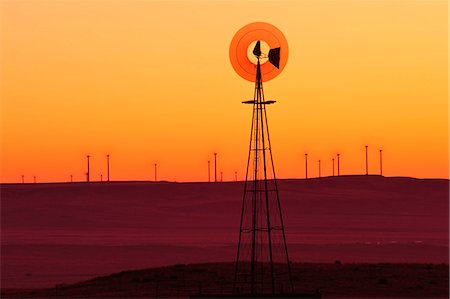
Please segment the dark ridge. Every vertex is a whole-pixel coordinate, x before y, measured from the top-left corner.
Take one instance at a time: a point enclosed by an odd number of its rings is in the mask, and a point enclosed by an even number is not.
[[[448,296],[449,286],[449,264],[391,264],[387,263],[369,264],[346,264],[339,261],[332,263],[294,263],[292,269],[296,293],[312,293],[319,292],[325,298],[444,298]],[[120,272],[69,285],[61,284],[47,289],[2,289],[1,298],[159,298],[185,298],[192,296],[208,298],[208,294],[225,295],[231,293],[234,263],[204,263],[202,264],[178,264],[173,266]]]
[[[162,180],[158,181],[146,180],[111,180],[110,182],[104,181],[92,181],[88,183],[84,181],[65,182],[39,182],[35,183],[31,182],[21,183],[0,183],[0,186],[29,185],[83,185],[90,184],[95,185],[99,184],[103,185],[114,184],[160,184],[162,183],[175,184],[229,184],[242,183],[242,181],[204,182],[201,181],[197,182],[181,182]],[[332,176],[312,177],[307,179],[301,178],[288,178],[276,179],[279,181],[325,181],[336,180],[357,179],[368,180],[366,179],[386,180],[395,179],[399,180],[430,181],[441,181],[449,183],[449,179],[441,178],[421,178],[397,176],[389,176],[391,177],[369,174],[370,175],[353,174],[348,175]]]

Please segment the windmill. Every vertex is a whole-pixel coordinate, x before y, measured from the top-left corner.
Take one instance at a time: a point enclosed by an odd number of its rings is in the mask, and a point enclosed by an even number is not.
[[[276,102],[272,100],[266,100],[264,94],[263,83],[277,76],[282,70],[287,62],[288,50],[287,42],[283,34],[275,27],[266,23],[257,22],[245,26],[236,33],[231,43],[230,50],[230,60],[235,71],[243,78],[255,83],[253,99],[241,103],[252,105],[252,121],[243,199],[233,289],[234,295],[245,294],[255,296],[262,294],[274,295],[284,293],[293,293],[293,284],[281,208],[269,134],[266,106]],[[264,43],[270,47],[269,53],[263,53],[262,44]],[[254,62],[249,59],[248,52],[254,44],[251,54]]]
[[[88,155],[86,156],[87,160],[87,167],[86,178],[87,182],[90,182],[90,155]]]
[[[383,175],[382,166],[382,149],[380,149],[379,152],[380,169],[380,173],[381,177]]]
[[[108,153],[106,157],[107,157],[107,182],[110,182],[110,156]]]
[[[366,175],[368,175],[368,145],[365,145],[365,159],[366,171]]]
[[[214,153],[214,182],[217,182],[217,153]]]

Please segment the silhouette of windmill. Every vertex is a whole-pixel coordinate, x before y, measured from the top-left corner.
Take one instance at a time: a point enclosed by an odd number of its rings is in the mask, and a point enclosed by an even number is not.
[[[238,246],[233,287],[233,293],[238,296],[242,294],[248,294],[254,297],[261,294],[274,295],[284,293],[294,293],[283,221],[270,140],[266,109],[266,105],[275,103],[275,101],[265,99],[263,90],[262,63],[267,71],[269,67],[276,72],[280,65],[280,52],[285,50],[287,56],[287,43],[284,49],[280,47],[272,48],[267,55],[261,52],[261,41],[258,39],[252,53],[257,58],[256,67],[254,96],[253,100],[242,102],[253,106],[252,123],[242,206]],[[250,26],[257,26],[268,27],[271,32],[278,35],[279,39],[284,38],[279,30],[266,23],[254,23],[244,27],[241,31]],[[229,51],[233,51],[233,43]],[[239,31],[234,38],[239,37]],[[265,40],[263,35],[260,40]],[[242,77],[246,78],[236,70]]]
[[[381,177],[383,175],[382,164],[382,149],[380,149],[379,152],[380,169],[380,173]]]
[[[107,159],[107,182],[110,182],[110,155],[108,154],[106,155]]]
[[[217,153],[214,153],[214,182],[217,182]]]
[[[90,155],[85,156],[87,157],[87,167],[86,178],[87,182],[90,182]]]
[[[307,160],[308,155],[309,154],[305,153],[305,179],[308,179],[308,158]]]
[[[365,167],[366,173],[364,174],[368,175],[369,174],[368,167],[368,145],[365,145]]]
[[[337,176],[340,176],[340,153],[337,153]]]
[[[318,176],[320,179],[321,175],[321,160],[318,160]]]

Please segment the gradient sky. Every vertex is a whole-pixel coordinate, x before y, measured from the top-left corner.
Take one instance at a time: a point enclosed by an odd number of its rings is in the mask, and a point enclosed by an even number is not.
[[[248,23],[262,21],[275,25],[286,35],[290,50],[288,62],[282,74],[264,85],[266,98],[278,100],[268,111],[274,157],[279,178],[304,177],[304,153],[309,152],[311,176],[317,176],[317,160],[322,159],[322,176],[331,174],[331,159],[337,152],[341,153],[341,174],[364,173],[364,145],[369,145],[369,171],[378,174],[378,149],[383,148],[384,174],[388,176],[410,176],[424,178],[448,178],[448,1],[324,1],[320,0],[288,1],[38,1],[1,1],[1,182],[20,182],[22,173],[29,183],[36,174],[38,181],[68,181],[71,173],[75,180],[85,180],[85,154],[91,154],[91,177],[95,180],[106,172],[106,154],[111,154],[111,176],[113,180],[153,179],[153,163],[158,163],[159,179],[182,181],[207,181],[207,162],[218,151],[218,169],[223,172],[224,180],[234,180],[234,170],[242,179],[246,161],[251,121],[251,107],[242,105],[240,101],[252,98],[253,85],[239,77],[231,67],[228,56],[229,44],[235,32]]]

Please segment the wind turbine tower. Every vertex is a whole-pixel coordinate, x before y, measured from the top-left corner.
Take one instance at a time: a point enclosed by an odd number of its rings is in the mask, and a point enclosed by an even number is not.
[[[340,176],[340,153],[338,153],[337,156],[337,176]]]
[[[214,153],[214,181],[217,182],[217,153]]]
[[[305,179],[308,179],[308,158],[307,160],[308,155],[309,154],[305,153]]]
[[[321,160],[318,160],[318,176],[320,179],[321,175]]]
[[[380,164],[380,173],[381,177],[383,175],[382,164],[382,149],[379,150]]]
[[[365,158],[366,164],[366,175],[368,175],[368,145],[365,145],[365,154],[366,160]]]
[[[110,156],[108,153],[107,158],[107,182],[110,182]]]
[[[87,178],[87,182],[90,182],[90,157],[91,156],[87,155],[87,172],[86,174]]]

